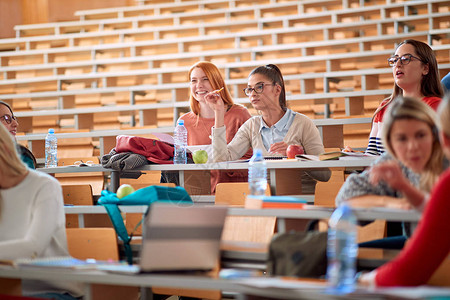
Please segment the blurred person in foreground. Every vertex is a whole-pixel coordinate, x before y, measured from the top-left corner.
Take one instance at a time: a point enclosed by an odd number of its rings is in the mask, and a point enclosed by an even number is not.
[[[28,168],[20,159],[16,151],[16,146],[12,136],[4,126],[0,124],[0,260],[7,260],[45,258],[69,256],[67,245],[62,189],[58,181],[47,174]],[[24,296],[32,296],[62,300],[71,300],[81,296],[81,290],[77,283],[65,281],[22,280],[22,292]]]
[[[373,286],[416,286],[426,284],[441,264],[449,264],[445,261],[450,251],[450,239],[448,235],[450,231],[450,222],[447,220],[450,215],[450,203],[449,199],[450,191],[450,170],[446,170],[439,178],[428,199],[428,203],[425,208],[420,222],[415,232],[400,254],[392,261],[369,273],[363,274],[359,279],[360,283]],[[450,160],[450,98],[448,94],[438,109],[439,121],[439,139],[446,157]],[[440,279],[444,280],[443,284],[450,287],[450,279],[447,267],[447,273],[443,274]],[[380,174],[380,180],[383,180],[383,174]]]

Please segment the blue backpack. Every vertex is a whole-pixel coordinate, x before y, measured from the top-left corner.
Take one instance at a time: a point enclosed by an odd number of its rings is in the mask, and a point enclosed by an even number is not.
[[[132,264],[132,252],[130,244],[132,237],[128,233],[123,220],[121,212],[118,206],[121,205],[146,205],[150,206],[153,202],[169,202],[173,204],[179,203],[181,204],[192,203],[192,200],[187,192],[184,188],[179,186],[175,187],[157,186],[147,186],[149,187],[142,188],[120,199],[117,197],[116,193],[113,193],[107,190],[103,190],[100,195],[102,195],[98,201],[98,204],[103,205],[107,212],[117,234],[124,244],[125,253],[129,264]],[[148,212],[148,208],[144,215],[143,219]]]

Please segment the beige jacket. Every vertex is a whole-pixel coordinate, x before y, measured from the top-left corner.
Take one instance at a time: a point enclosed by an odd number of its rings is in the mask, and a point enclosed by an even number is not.
[[[240,159],[249,147],[262,149],[264,156],[274,156],[270,153],[264,147],[260,131],[262,116],[254,116],[248,120],[243,124],[235,135],[232,141],[227,145],[225,134],[226,130],[225,126],[218,128],[212,128],[213,162],[229,161]],[[306,116],[297,112],[294,120],[283,141],[287,144],[297,144],[303,146],[306,154],[314,155],[318,155],[324,152],[323,144],[320,136],[319,131],[312,121]],[[322,181],[328,181],[331,175],[331,170],[315,171],[306,171],[301,178],[304,194],[314,194],[315,180]]]
[[[264,147],[260,131],[262,116],[254,116],[248,120],[241,126],[231,142],[227,145],[225,134],[226,130],[225,126],[218,128],[212,128],[213,158],[215,162],[236,160],[242,157],[249,147],[262,149],[264,157],[272,155]],[[324,152],[323,144],[320,136],[319,131],[312,121],[306,116],[297,112],[294,120],[290,128],[283,141],[287,144],[297,144],[303,146],[306,154],[317,155]]]

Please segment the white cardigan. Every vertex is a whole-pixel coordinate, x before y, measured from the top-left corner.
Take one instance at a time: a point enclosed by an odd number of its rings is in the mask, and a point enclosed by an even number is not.
[[[29,172],[22,182],[10,189],[0,189],[0,259],[11,260],[22,258],[40,258],[60,256],[69,256],[65,228],[65,217],[62,192],[59,182],[54,178],[44,173],[29,169]],[[47,292],[68,292],[75,296],[80,296],[81,292],[78,284],[66,281],[46,281],[22,280],[22,291],[24,295],[30,295]]]

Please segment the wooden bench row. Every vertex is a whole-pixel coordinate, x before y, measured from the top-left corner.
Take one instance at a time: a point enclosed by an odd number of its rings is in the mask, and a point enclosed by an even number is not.
[[[303,82],[304,87],[295,89],[304,93],[326,92],[330,90],[330,85],[326,84],[322,85],[322,90],[315,86],[314,81],[328,75],[330,81],[343,77],[362,76],[361,82],[365,80],[367,76],[385,74],[391,71],[386,67],[386,58],[391,54],[393,50],[383,50],[379,51],[368,51],[356,53],[346,53],[331,55],[320,55],[301,57],[276,58],[269,60],[253,60],[221,64],[217,66],[224,71],[226,79],[241,79],[231,90],[235,97],[239,97],[249,71],[255,67],[269,63],[274,63],[280,66],[286,76],[300,74],[295,79],[311,80]],[[103,93],[151,90],[155,91],[164,90],[172,90],[169,98],[173,103],[181,98],[187,99],[186,73],[189,67],[162,68],[156,68],[145,70],[84,74],[67,76],[63,75],[50,78],[45,77],[29,79],[23,79],[21,83],[43,82],[54,81],[60,86],[59,90],[55,86],[51,87],[51,91],[39,92],[28,92],[26,86],[24,92],[20,93],[17,89],[9,94],[0,94],[1,98],[8,100],[30,98],[49,98],[98,93]],[[449,54],[450,44],[433,46],[444,76],[448,68],[444,63],[449,61]],[[142,75],[141,82],[153,80],[153,84],[135,84],[139,81],[126,81],[127,77],[134,78]],[[65,90],[61,88],[65,82],[74,84],[75,88],[70,88]],[[73,106],[60,103],[57,108],[68,108]],[[373,81],[371,89],[377,89],[380,84]],[[10,82],[5,80],[1,84],[6,92],[6,85]],[[87,84],[93,82],[98,82],[89,88]],[[168,99],[156,97],[156,100],[160,101]],[[83,83],[81,88],[74,83]],[[326,75],[321,72],[333,72]],[[375,68],[384,68],[379,71]],[[349,71],[343,73],[339,70]],[[121,85],[121,79],[125,82]],[[368,88],[362,85],[362,89]],[[363,70],[367,67],[372,69]]]
[[[253,19],[291,15],[300,15],[306,19],[302,22],[312,24],[325,23],[321,20],[325,18],[333,23],[337,23],[345,21],[354,21],[365,19],[391,18],[405,15],[424,14],[419,11],[435,12],[441,10],[441,7],[446,8],[448,0],[422,0],[420,1],[410,1],[398,3],[366,6],[356,8],[315,12],[303,12],[297,1],[268,4],[256,4],[249,6],[182,13],[178,13],[154,16],[136,16],[125,18],[103,19],[98,20],[76,21],[23,25],[15,25],[16,37],[31,35],[53,34],[56,35],[67,33],[92,31],[113,30],[119,28],[136,28],[144,26],[173,25],[185,25],[195,23],[197,24],[210,22],[215,23],[219,20],[233,22],[245,19]]]
[[[432,3],[413,1],[413,5],[419,5],[425,9],[416,9],[416,14],[410,14],[407,5],[395,7],[400,11],[396,13],[383,13],[366,19],[356,13],[357,18],[345,19],[337,21],[333,19],[329,12],[321,12],[322,15],[290,14],[274,17],[246,18],[242,20],[217,20],[211,23],[175,24],[164,25],[156,24],[149,26],[132,27],[125,28],[121,27],[111,30],[82,31],[77,33],[54,35],[35,36],[0,40],[0,50],[26,50],[53,47],[71,47],[79,45],[109,43],[134,40],[152,40],[182,38],[188,36],[208,35],[212,36],[232,32],[254,31],[263,29],[302,27],[307,26],[324,36],[323,40],[328,36],[332,37],[335,31],[341,35],[349,35],[351,31],[342,33],[339,24],[343,23],[352,24],[364,21],[380,21],[391,19],[400,22],[407,31],[418,30],[425,25],[429,29],[447,28],[445,21],[448,11],[440,8],[433,8]],[[382,34],[389,30],[397,32],[399,31],[381,24],[379,29],[372,30],[378,34]],[[322,34],[319,25],[328,25],[329,29]],[[422,20],[425,15],[434,15],[434,20]],[[446,5],[445,0],[432,0],[437,1],[434,5]],[[134,24],[139,24],[139,19],[132,18],[128,21]],[[41,27],[46,24],[37,24]],[[384,6],[376,6],[380,9]]]
[[[140,5],[120,7],[85,10],[81,10],[74,13],[79,17],[81,21],[95,19],[103,19],[118,18],[133,17],[145,15],[157,15],[195,11],[206,11],[214,9],[229,9],[257,4],[283,3],[282,1],[274,0],[212,0],[208,1],[199,1],[158,3],[154,3],[147,5]],[[305,13],[309,11],[318,11],[338,9],[361,6],[365,6],[365,2],[356,1],[326,0],[304,0],[299,2],[301,12]],[[386,1],[378,1],[377,4],[386,4]],[[373,5],[374,1],[370,1],[367,5]]]
[[[151,42],[129,43],[112,44],[107,46],[97,47],[78,47],[65,51],[54,49],[35,51],[0,53],[0,61],[8,65],[0,67],[0,79],[5,80],[4,84],[13,83],[13,79],[77,73],[91,73],[104,72],[115,69],[131,69],[156,68],[166,65],[178,65],[189,66],[199,60],[222,61],[232,61],[255,60],[274,55],[283,56],[291,55],[302,56],[307,56],[324,53],[361,52],[376,49],[392,49],[394,44],[409,38],[426,41],[431,45],[435,42],[442,43],[450,31],[450,29],[418,31],[410,33],[400,33],[385,35],[318,41],[293,42],[289,43],[282,41],[286,34],[303,33],[302,29],[290,30],[272,30],[254,34],[252,38],[258,37],[262,39],[269,37],[273,40],[268,44],[261,46],[242,46],[240,41],[248,38],[248,36],[222,36],[218,38],[211,38],[209,42],[216,41],[224,46],[220,49],[201,51],[184,51],[184,45],[178,52],[152,55],[141,55],[149,48],[156,45]],[[167,42],[166,47],[172,48],[176,44],[178,49],[184,43],[197,43],[192,40]],[[100,58],[108,52],[124,53],[115,58]],[[234,40],[231,47],[222,44],[223,39]],[[14,64],[21,58],[23,63],[19,65]],[[30,59],[38,61],[38,63],[30,63]],[[88,59],[83,59],[85,55]]]
[[[146,136],[156,133],[173,133],[174,126],[167,127],[119,130],[108,130],[84,132],[60,133],[56,133],[58,140],[61,145],[70,144],[77,144],[81,145],[90,144],[95,144],[100,150],[99,155],[107,154],[115,145],[116,136],[121,135],[129,135]],[[363,118],[325,119],[313,120],[320,131],[326,148],[342,147],[344,143],[344,137],[345,127],[349,126],[368,125],[370,129],[371,117],[365,117]],[[36,158],[44,158],[44,142],[46,133],[36,134],[18,135],[17,139],[21,144],[25,144],[35,154]]]

